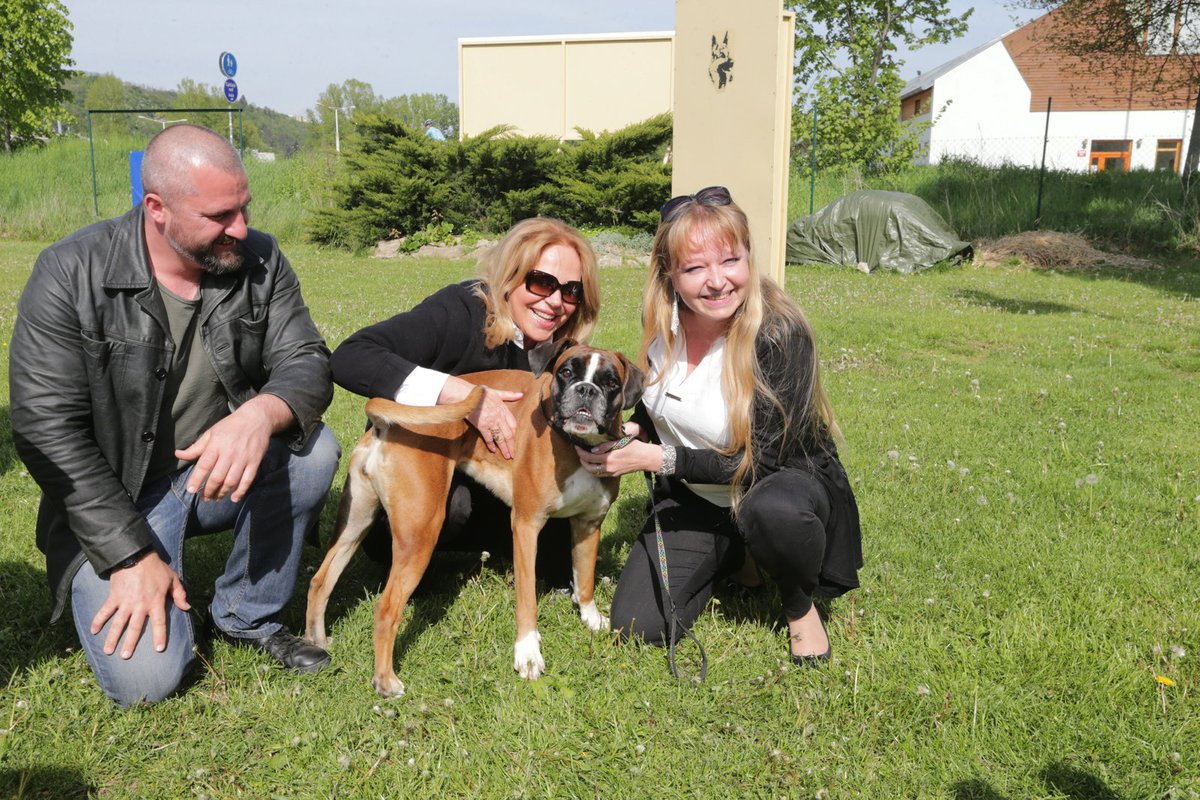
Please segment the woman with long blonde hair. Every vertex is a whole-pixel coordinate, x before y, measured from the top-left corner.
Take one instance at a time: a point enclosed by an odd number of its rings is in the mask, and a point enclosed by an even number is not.
[[[492,369],[530,370],[528,351],[539,343],[565,338],[586,341],[594,328],[600,304],[597,264],[591,245],[572,227],[554,218],[539,217],[518,222],[480,259],[478,277],[447,286],[410,309],[355,332],[336,348],[330,360],[334,381],[347,390],[366,397],[382,397],[410,405],[450,404],[465,398],[475,386],[457,376]],[[512,552],[508,508],[478,483],[456,471],[438,547],[449,549]],[[488,449],[510,459],[516,422],[505,401],[518,400],[521,394],[485,388],[483,402],[466,420],[478,430]],[[571,584],[570,539],[566,520],[551,520],[538,551],[537,575],[560,589]],[[391,538],[385,519],[381,519],[367,536],[363,549],[374,560],[390,564]]]
[[[857,587],[862,558],[858,508],[832,439],[841,436],[821,383],[814,335],[799,306],[774,282],[755,268],[746,216],[723,187],[709,187],[694,194],[675,197],[664,206],[651,254],[651,272],[645,289],[640,360],[648,378],[645,394],[626,432],[638,438],[620,449],[602,445],[593,452],[580,450],[581,461],[596,474],[619,475],[644,469],[661,475],[653,499],[666,550],[660,556],[653,516],[635,543],[618,582],[611,613],[612,627],[653,644],[665,644],[671,628],[659,581],[661,557],[669,563],[669,590],[679,622],[688,627],[704,608],[718,581],[735,576],[746,586],[763,583],[756,563],[779,588],[788,628],[790,657],[797,665],[818,666],[830,660],[831,644],[813,596],[836,596]]]

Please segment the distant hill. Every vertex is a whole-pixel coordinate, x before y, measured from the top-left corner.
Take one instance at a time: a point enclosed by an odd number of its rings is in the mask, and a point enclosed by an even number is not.
[[[275,153],[281,157],[291,157],[309,142],[308,123],[271,109],[250,104],[245,108],[246,147]],[[104,94],[110,100],[102,105],[107,108],[122,107],[138,109],[188,107],[227,110],[229,106],[217,88],[199,84],[190,84],[186,94],[179,91],[150,88],[121,81],[122,90],[117,104],[118,93],[113,92]],[[87,100],[94,83],[103,76],[93,73],[80,73],[65,84],[74,98],[65,106],[74,121],[67,126],[87,135]],[[141,118],[136,114],[123,115],[93,115],[94,128],[100,123],[105,130],[117,130],[147,137],[162,127],[161,123]],[[218,128],[224,122],[215,114],[188,120]],[[157,119],[170,119],[170,115],[157,114]]]

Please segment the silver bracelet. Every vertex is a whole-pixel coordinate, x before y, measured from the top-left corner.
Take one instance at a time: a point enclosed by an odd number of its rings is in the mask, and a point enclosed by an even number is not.
[[[674,474],[676,469],[676,448],[672,446],[662,445],[662,463],[660,468],[656,473],[663,476],[670,476]]]

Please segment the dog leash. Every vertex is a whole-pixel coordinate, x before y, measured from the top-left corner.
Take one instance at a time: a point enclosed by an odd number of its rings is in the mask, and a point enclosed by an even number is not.
[[[707,669],[707,658],[703,645],[690,629],[679,620],[677,610],[669,588],[669,576],[665,544],[661,525],[654,498],[654,487],[652,475],[647,470],[644,474],[649,494],[649,500],[655,528],[659,568],[659,576],[669,612],[668,648],[669,670],[673,678],[680,679],[676,664],[675,653],[678,639],[677,632],[681,630],[683,634],[694,642],[699,650],[700,658],[699,675],[690,680],[697,683],[705,681]]]

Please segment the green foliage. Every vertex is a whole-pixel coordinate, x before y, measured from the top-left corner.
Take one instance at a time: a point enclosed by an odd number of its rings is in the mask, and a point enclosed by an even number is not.
[[[890,172],[907,168],[916,149],[918,131],[900,123],[901,62],[896,59],[898,44],[913,49],[928,44],[948,42],[964,33],[972,10],[957,16],[951,13],[948,0],[820,0],[786,6],[796,12],[796,93],[793,134],[798,162],[811,163],[812,119],[814,108],[817,116],[817,167],[861,165],[870,172]]]
[[[72,26],[61,0],[1,0],[0,5],[0,136],[6,153],[12,153],[13,149],[49,135],[52,123],[62,104],[69,96],[64,84],[71,73]]]
[[[86,94],[85,105],[87,109],[121,109],[127,107],[124,83],[113,74],[105,74],[96,77],[89,86]],[[98,114],[93,117],[93,132],[98,135],[107,136],[128,132],[129,126],[127,120],[123,120],[120,115]]]
[[[1195,191],[1189,192],[1173,173],[1138,169],[1128,173],[1047,172],[1043,186],[1040,224],[1036,222],[1040,173],[1037,168],[1020,166],[991,167],[964,160],[947,160],[936,166],[920,167],[892,174],[870,175],[854,168],[822,172],[816,187],[814,207],[819,208],[845,194],[863,189],[880,189],[907,192],[926,200],[962,238],[969,240],[988,239],[1037,228],[1081,234],[1111,247],[1154,253],[1177,251],[1200,253],[1200,200]],[[809,214],[809,176],[793,173],[788,220]]]
[[[317,212],[311,227],[315,241],[360,247],[389,236],[409,234],[435,221],[448,223],[456,230],[503,231],[519,220],[536,215],[556,216],[576,225],[654,227],[659,206],[669,196],[670,174],[661,157],[672,133],[669,115],[661,115],[613,133],[597,135],[582,130],[580,142],[558,142],[550,138],[514,136],[502,126],[460,141],[432,142],[397,118],[379,115],[358,117],[355,144],[343,153],[342,168],[333,189],[334,208]]]
[[[427,245],[435,244],[448,244],[454,241],[453,227],[448,223],[443,221],[431,223],[424,228],[406,237],[400,247],[400,251],[406,253],[414,252]]]
[[[0,170],[0,240],[16,238],[53,241],[99,219],[121,215],[130,208],[129,151],[144,148],[147,136],[98,137],[91,149],[86,138],[60,138],[41,148],[24,148],[6,160]],[[292,158],[263,163],[248,157],[246,166],[253,194],[252,225],[287,241],[302,240],[306,213],[322,203],[321,189],[332,180],[333,160],[318,153],[302,153]],[[92,157],[94,153],[98,194],[98,215],[92,199]]]

